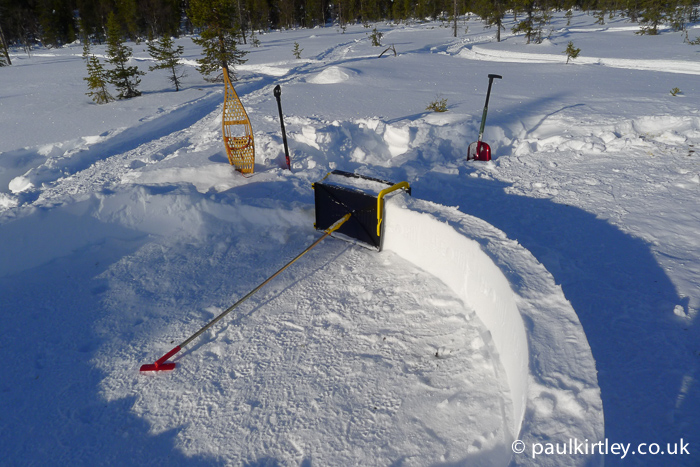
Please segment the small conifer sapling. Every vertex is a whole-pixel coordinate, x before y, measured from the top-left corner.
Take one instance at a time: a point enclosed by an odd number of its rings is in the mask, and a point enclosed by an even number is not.
[[[107,88],[108,80],[107,72],[102,65],[99,60],[95,55],[90,55],[87,59],[87,64],[88,76],[83,79],[87,82],[89,91],[85,94],[90,96],[95,103],[100,104],[108,103],[114,100]]]
[[[563,52],[567,55],[567,59],[566,63],[568,64],[570,60],[573,60],[577,58],[581,51],[581,49],[579,48],[574,47],[573,42],[569,40],[566,50]]]
[[[157,42],[153,41],[148,43],[148,54],[155,60],[155,64],[149,67],[149,71],[162,69],[168,71],[168,78],[175,87],[176,92],[179,91],[182,78],[186,76],[185,72],[181,70],[181,66],[179,62],[180,58],[184,52],[184,46],[174,47],[173,41],[171,37],[166,35]]]
[[[370,35],[371,40],[373,46],[381,46],[381,40],[383,36],[383,33],[379,31],[375,27]]]
[[[304,50],[302,49],[301,49],[299,44],[300,43],[296,42],[294,44],[293,54],[296,59],[300,59],[301,57],[301,52]]]
[[[448,111],[447,104],[447,99],[437,96],[435,100],[430,103],[426,108],[427,111],[432,111],[440,113]]]

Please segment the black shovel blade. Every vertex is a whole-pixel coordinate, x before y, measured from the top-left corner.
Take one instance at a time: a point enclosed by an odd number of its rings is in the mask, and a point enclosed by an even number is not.
[[[490,146],[486,143],[479,141],[470,144],[468,148],[468,155],[467,160],[490,161],[491,159],[491,150]]]
[[[377,197],[368,194],[338,186],[317,182],[314,186],[316,219],[315,226],[316,230],[325,230],[335,223],[339,218],[348,213],[352,213],[352,217],[337,230],[337,232],[376,249],[380,248],[381,242],[377,232]]]

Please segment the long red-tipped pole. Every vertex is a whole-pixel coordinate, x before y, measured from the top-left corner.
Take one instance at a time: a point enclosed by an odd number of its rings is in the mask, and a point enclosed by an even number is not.
[[[324,239],[342,226],[352,216],[349,212],[326,230],[322,236],[293,259],[271,276],[203,327],[179,345],[174,348],[152,364],[145,364],[141,366],[140,372],[173,370],[176,366],[176,363],[166,361],[173,356],[198,337],[209,328],[224,317],[234,309],[249,298],[286,269],[316,246]]]
[[[166,362],[166,360],[180,351],[182,347],[181,346],[177,346],[169,352],[152,364],[145,364],[141,366],[140,371],[156,371],[171,370],[175,368],[176,364],[170,362]]]

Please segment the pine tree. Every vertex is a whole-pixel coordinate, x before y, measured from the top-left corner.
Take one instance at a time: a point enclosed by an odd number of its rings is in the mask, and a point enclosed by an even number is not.
[[[320,24],[323,24],[325,20],[324,14],[323,1],[319,0],[305,0],[305,6],[304,10],[305,14],[304,22],[305,26],[310,28]]]
[[[179,60],[184,51],[184,47],[180,46],[174,48],[173,40],[168,34],[156,42],[149,42],[148,47],[148,54],[155,60],[156,64],[149,67],[149,71],[161,69],[168,70],[169,74],[168,79],[175,85],[176,93],[180,89],[181,79],[186,76],[185,72],[180,70],[181,66]]]
[[[259,29],[268,29],[270,25],[270,11],[267,0],[247,0],[247,7],[246,7],[252,26],[252,30]],[[251,40],[253,36],[251,32]]]
[[[511,6],[507,0],[482,0],[475,5],[475,11],[483,20],[488,27],[496,26],[496,39],[499,43],[501,39],[501,30],[504,29],[503,22],[507,10],[509,10]]]
[[[563,52],[567,55],[567,59],[566,63],[568,64],[570,60],[576,59],[580,53],[582,49],[574,47],[573,41],[569,41],[566,50]]]
[[[294,0],[278,0],[275,2],[279,15],[278,23],[279,22],[279,27],[290,28],[294,26],[295,6]]]
[[[119,92],[117,96],[120,99],[126,99],[136,97],[141,95],[137,88],[140,83],[139,75],[146,74],[138,70],[137,66],[126,66],[132,55],[132,49],[124,44],[121,28],[115,14],[110,12],[107,25],[107,62],[113,65],[115,68],[108,71],[109,82],[115,86]]]
[[[73,8],[68,0],[45,0],[37,3],[33,7],[33,12],[35,24],[39,26],[37,32],[40,37],[43,44],[48,47],[59,47],[64,44],[73,42],[76,38],[73,17]],[[31,2],[20,2],[25,4]]]
[[[565,16],[567,19],[567,26],[570,26],[572,17],[573,17],[573,13],[571,9],[570,9],[566,12]]]
[[[88,84],[89,91],[86,95],[90,96],[95,103],[102,104],[113,101],[114,99],[108,91],[107,88],[108,79],[107,72],[102,65],[99,60],[95,55],[90,55],[87,59],[87,63],[88,77],[83,78]]]
[[[90,58],[91,54],[91,52],[89,40],[87,40],[87,38],[82,39],[83,45],[82,59],[88,62]]]
[[[299,43],[297,42],[294,43],[293,54],[296,59],[301,59],[301,53],[303,50],[302,48],[301,50]]]
[[[658,35],[658,27],[665,21],[669,6],[667,3],[659,0],[642,0],[642,7],[643,9],[639,21],[642,26],[636,34],[649,35]],[[674,3],[673,9],[675,9],[675,5]]]
[[[219,71],[226,68],[231,79],[236,81],[235,66],[247,62],[243,57],[248,53],[237,48],[237,39],[241,30],[235,26],[237,16],[235,6],[231,0],[190,0],[189,16],[196,27],[203,28],[199,36],[192,39],[194,43],[203,48],[204,57],[198,60],[198,71],[211,82],[222,82],[224,73]],[[209,76],[216,74],[213,78]]]
[[[550,21],[551,17],[546,11],[542,10],[536,0],[513,0],[513,11],[525,13],[525,18],[515,25],[512,29],[513,34],[524,33],[528,44],[533,42],[538,44],[542,42],[542,36],[544,25]]]
[[[137,8],[137,4],[136,0],[117,0],[116,3],[118,19],[125,29],[128,35],[131,40],[138,40],[138,23],[137,19],[138,15]]]
[[[12,64],[10,58],[6,40],[0,23],[0,66],[7,66]]]
[[[381,46],[381,40],[383,36],[383,33],[377,30],[376,26],[370,35],[371,43],[372,41],[372,46]]]

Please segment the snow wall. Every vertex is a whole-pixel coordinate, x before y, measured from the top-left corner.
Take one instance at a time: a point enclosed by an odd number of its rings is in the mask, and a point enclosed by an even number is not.
[[[512,412],[504,410],[505,424],[513,440],[518,439],[525,443],[526,452],[513,455],[517,465],[581,465],[602,464],[602,457],[568,456],[532,457],[529,447],[536,443],[567,443],[573,439],[593,443],[604,439],[604,418],[595,365],[587,339],[576,314],[549,272],[528,251],[490,224],[451,208],[420,200],[401,194],[386,200],[383,239],[383,248],[392,251],[445,282],[477,314],[489,331],[510,388],[501,388],[512,400]]]

